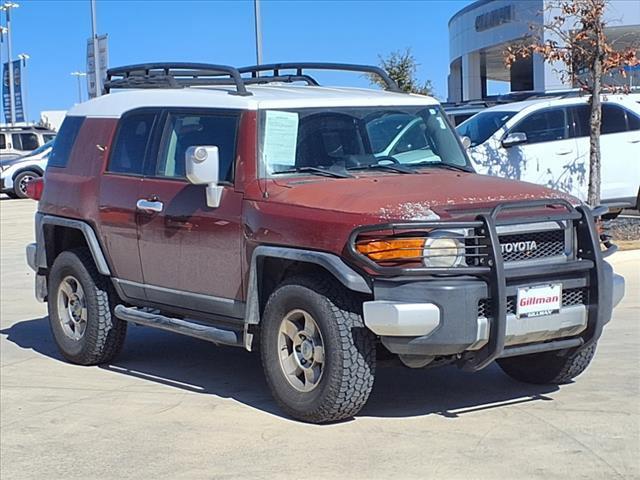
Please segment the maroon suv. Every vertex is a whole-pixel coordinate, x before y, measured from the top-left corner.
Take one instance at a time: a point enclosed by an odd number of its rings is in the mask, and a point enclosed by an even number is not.
[[[174,331],[216,343],[260,351],[267,381],[278,403],[290,416],[310,422],[333,421],[353,416],[365,405],[373,385],[377,356],[394,357],[412,369],[450,364],[469,370],[480,370],[495,360],[508,375],[525,382],[563,384],[584,371],[591,359],[601,332],[624,293],[624,282],[602,258],[614,250],[602,246],[594,222],[606,209],[592,210],[575,199],[539,186],[474,174],[458,137],[435,99],[400,92],[384,71],[373,67],[331,64],[283,64],[241,68],[203,64],[144,64],[110,70],[104,96],[73,107],[60,130],[43,180],[30,185],[31,196],[40,199],[36,222],[36,243],[27,247],[28,262],[36,272],[36,297],[48,301],[50,325],[60,352],[71,362],[88,365],[109,362],[122,347],[128,322]],[[381,76],[388,91],[321,87],[307,71],[322,69],[346,70]]]

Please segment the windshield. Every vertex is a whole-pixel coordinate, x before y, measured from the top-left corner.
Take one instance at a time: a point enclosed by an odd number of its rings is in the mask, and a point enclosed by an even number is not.
[[[459,135],[468,137],[471,141],[471,147],[482,144],[507,122],[511,118],[518,112],[511,111],[485,111],[477,114],[460,124],[456,129]]]
[[[374,167],[387,166],[396,168],[371,168],[372,171],[391,172],[400,172],[431,165],[467,168],[469,164],[454,131],[449,125],[439,106],[387,107],[365,107],[313,108],[263,111],[261,115],[261,127],[262,137],[261,148],[262,164],[267,174],[310,172],[314,169],[325,169],[337,172]]]

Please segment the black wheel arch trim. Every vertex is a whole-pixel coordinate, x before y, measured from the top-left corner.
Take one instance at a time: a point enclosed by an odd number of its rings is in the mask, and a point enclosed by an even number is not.
[[[38,212],[35,217],[36,242],[37,246],[36,255],[36,264],[38,268],[48,269],[45,244],[44,233],[44,225],[52,225],[75,229],[82,232],[99,273],[107,276],[111,276],[111,272],[102,248],[92,227],[84,221],[51,215],[48,215]]]
[[[15,180],[20,174],[27,172],[32,172],[40,176],[41,178],[44,174],[44,172],[40,167],[34,166],[30,166],[24,167],[19,170],[18,170],[13,174],[12,178],[15,182]]]
[[[343,261],[339,256],[324,252],[274,246],[261,245],[254,249],[251,258],[245,310],[245,349],[251,350],[252,335],[248,334],[249,325],[256,325],[260,323],[259,269],[260,261],[266,258],[275,258],[302,262],[317,265],[323,268],[350,290],[371,295],[372,291],[366,280]]]

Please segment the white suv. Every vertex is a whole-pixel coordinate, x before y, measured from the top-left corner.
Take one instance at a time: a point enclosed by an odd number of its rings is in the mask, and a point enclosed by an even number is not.
[[[4,193],[13,198],[26,198],[27,194],[26,187],[29,182],[36,178],[42,177],[47,166],[48,158],[53,146],[54,140],[51,140],[34,150],[30,154],[14,158],[5,159],[5,158],[0,159],[0,193]]]
[[[18,125],[13,126],[0,126],[0,159],[4,160],[29,154],[51,140],[55,138],[56,132],[40,126]]]
[[[544,185],[567,192],[585,201],[587,194],[589,167],[589,127],[590,109],[586,97],[524,101],[497,106],[484,110],[457,127],[458,133],[471,139],[469,153],[476,170],[480,173],[516,179]],[[640,105],[632,99],[621,96],[603,96],[603,111],[601,145],[602,164],[601,181],[602,202],[613,208],[638,208],[640,177]]]

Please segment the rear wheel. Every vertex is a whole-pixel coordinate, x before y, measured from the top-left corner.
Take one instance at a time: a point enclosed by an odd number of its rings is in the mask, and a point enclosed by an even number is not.
[[[497,363],[507,375],[521,382],[537,384],[563,384],[568,383],[585,371],[595,354],[596,344],[587,348],[569,353],[562,353],[553,351],[502,359],[498,359]]]
[[[55,260],[49,276],[48,306],[50,326],[56,343],[63,356],[71,362],[84,365],[107,363],[119,353],[125,338],[126,323],[113,316],[113,302],[115,294],[105,278],[98,273],[89,252],[83,249],[62,252]]]
[[[281,408],[292,417],[309,422],[320,423],[340,420],[354,416],[365,404],[373,386],[375,371],[375,336],[363,326],[360,303],[330,279],[313,279],[306,277],[297,277],[289,280],[279,286],[268,300],[261,325],[261,353],[263,366],[269,387]]]
[[[27,198],[27,184],[33,180],[40,177],[38,173],[31,171],[20,172],[15,178],[14,181],[14,193],[17,198]]]

